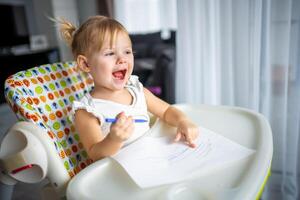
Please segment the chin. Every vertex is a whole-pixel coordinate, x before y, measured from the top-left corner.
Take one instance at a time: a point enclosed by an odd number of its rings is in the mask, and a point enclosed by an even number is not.
[[[117,90],[121,90],[125,88],[123,87],[125,87],[127,82],[123,82],[121,83],[117,83],[119,84],[114,83],[113,86],[114,89]]]

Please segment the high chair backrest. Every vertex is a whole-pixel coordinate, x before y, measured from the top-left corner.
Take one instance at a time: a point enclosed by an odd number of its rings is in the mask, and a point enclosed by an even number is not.
[[[70,119],[72,102],[80,99],[83,95],[91,90],[93,86],[93,80],[89,75],[77,69],[75,62],[66,62],[64,63],[57,63],[38,66],[27,70],[21,71],[7,78],[5,82],[5,98],[17,116],[19,120],[29,121],[36,124],[44,129],[53,142],[57,151],[70,177],[72,177],[92,162],[88,157],[79,140],[79,135],[76,133],[75,128]]]

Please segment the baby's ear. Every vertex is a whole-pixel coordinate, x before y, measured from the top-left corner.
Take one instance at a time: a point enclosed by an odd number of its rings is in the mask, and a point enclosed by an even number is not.
[[[77,64],[80,70],[84,71],[85,72],[90,72],[90,66],[88,64],[87,59],[86,57],[82,55],[78,55],[77,58]]]

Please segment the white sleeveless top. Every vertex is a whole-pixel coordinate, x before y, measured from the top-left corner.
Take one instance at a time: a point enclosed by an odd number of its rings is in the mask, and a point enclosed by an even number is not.
[[[130,93],[133,97],[133,101],[131,105],[127,105],[118,103],[108,100],[94,98],[88,93],[79,101],[73,101],[72,108],[72,118],[74,118],[75,111],[78,109],[84,109],[88,112],[92,114],[99,119],[102,133],[105,137],[110,131],[111,122],[106,122],[105,119],[110,118],[115,118],[119,113],[123,111],[126,116],[131,116],[135,119],[142,119],[148,121],[146,122],[134,123],[134,132],[131,137],[124,142],[124,145],[128,144],[137,139],[146,133],[149,129],[149,125],[150,119],[148,115],[146,102],[143,89],[143,85],[139,81],[137,76],[132,75],[129,80],[125,87]]]

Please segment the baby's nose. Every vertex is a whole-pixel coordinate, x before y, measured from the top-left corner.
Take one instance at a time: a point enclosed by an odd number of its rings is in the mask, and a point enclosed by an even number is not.
[[[127,60],[125,56],[118,56],[117,64],[118,62],[118,64],[122,64],[127,62]]]

